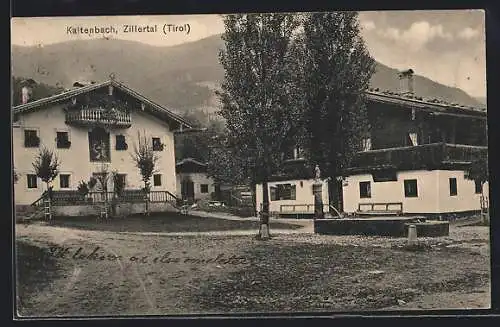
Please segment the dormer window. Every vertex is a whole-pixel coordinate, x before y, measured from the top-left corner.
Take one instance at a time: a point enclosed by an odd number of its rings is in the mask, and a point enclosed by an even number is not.
[[[40,143],[40,138],[39,138],[37,130],[33,129],[28,129],[24,130],[24,137],[25,135],[24,143],[25,147],[33,148],[34,147],[39,147]]]

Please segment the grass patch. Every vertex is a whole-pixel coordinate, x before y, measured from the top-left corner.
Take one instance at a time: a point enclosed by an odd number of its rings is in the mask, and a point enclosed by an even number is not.
[[[106,221],[99,221],[94,217],[75,217],[55,218],[51,224],[55,226],[89,230],[95,230],[117,232],[200,232],[219,231],[242,230],[254,230],[258,231],[260,225],[259,221],[230,220],[217,218],[182,215],[175,213],[154,213],[149,216],[139,215],[130,216],[123,218],[111,218]],[[303,226],[279,222],[270,222],[270,229],[298,229]]]
[[[460,259],[464,266],[456,267],[456,261],[464,254],[444,250],[437,252],[404,251],[333,245],[287,245],[271,241],[264,243],[260,243],[246,253],[246,257],[253,258],[255,263],[249,267],[214,281],[208,281],[199,293],[193,294],[203,309],[212,312],[328,311],[374,310],[397,305],[399,301],[408,302],[418,296],[429,293],[469,289],[488,283],[489,273],[475,270],[477,266],[482,270],[488,267],[487,261],[477,264],[477,257],[470,256]]]
[[[52,280],[59,278],[62,274],[62,269],[54,258],[50,257],[47,252],[40,248],[29,244],[25,242],[16,240],[16,293],[17,313],[21,316],[27,315],[33,305],[32,296],[40,292],[49,285]]]

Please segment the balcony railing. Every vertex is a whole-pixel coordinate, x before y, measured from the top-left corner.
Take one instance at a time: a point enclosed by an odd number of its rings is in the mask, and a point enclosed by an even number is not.
[[[68,111],[66,114],[66,123],[71,124],[87,125],[92,124],[96,124],[109,125],[119,127],[130,127],[132,123],[131,114],[129,113],[118,111],[111,111],[103,109],[97,108],[92,109],[83,109],[72,111]]]
[[[363,170],[367,171],[375,169],[386,169],[394,168],[400,170],[406,169],[410,170],[415,169],[438,169],[448,167],[457,167],[469,164],[476,159],[482,156],[487,157],[487,147],[483,146],[475,146],[440,143],[434,143],[424,145],[383,149],[366,151],[357,153],[347,171],[354,171]]]

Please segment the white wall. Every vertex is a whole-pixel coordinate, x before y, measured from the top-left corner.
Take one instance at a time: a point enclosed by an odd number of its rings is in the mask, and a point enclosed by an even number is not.
[[[70,173],[70,189],[76,189],[80,180],[88,181],[92,173],[100,171],[101,163],[90,162],[88,136],[89,128],[66,125],[64,112],[60,104],[52,107],[21,115],[20,122],[21,127],[13,129],[13,146],[14,166],[19,175],[19,180],[15,186],[15,204],[29,204],[36,200],[45,190],[45,184],[39,180],[37,189],[28,189],[26,174],[34,172],[32,164],[39,148],[24,148],[24,128],[34,128],[39,130],[40,143],[55,151],[61,162],[60,173]],[[110,133],[110,148],[111,162],[108,167],[110,171],[115,170],[126,175],[127,188],[139,188],[144,187],[139,171],[132,160],[130,155],[133,150],[133,145],[137,140],[137,131],[146,132],[147,138],[160,137],[165,146],[163,152],[156,152],[161,155],[156,168],[162,176],[162,187],[153,187],[153,190],[167,190],[175,194],[176,190],[174,140],[174,136],[166,124],[154,117],[141,112],[133,111],[132,116],[132,126],[128,128],[111,128]],[[56,149],[56,130],[68,130],[71,143],[70,149]],[[125,134],[129,150],[123,151],[115,150],[116,134]],[[59,176],[53,181],[54,190],[59,190]]]
[[[457,170],[459,171],[439,171],[439,180],[438,180],[440,192],[439,193],[439,207],[441,212],[456,212],[474,210],[480,210],[480,198],[481,194],[475,194],[475,182],[471,180],[467,180],[464,175],[464,171]],[[449,178],[457,178],[457,196],[450,196],[449,187]],[[485,185],[483,192],[484,195],[488,196],[488,185]]]
[[[464,171],[454,171],[436,170],[432,171],[422,170],[417,171],[403,171],[397,173],[397,181],[381,182],[374,182],[371,174],[366,174],[349,176],[344,183],[343,189],[344,211],[350,213],[357,211],[359,203],[377,203],[400,202],[403,204],[403,213],[438,213],[467,211],[480,209],[479,194],[474,194],[474,182],[464,179]],[[418,198],[406,198],[404,194],[404,179],[417,179]],[[359,193],[359,182],[371,181],[371,198],[360,198]],[[457,182],[458,196],[449,197],[449,177],[457,177]],[[483,194],[487,195],[488,187],[486,184]]]
[[[182,198],[181,189],[181,183],[183,178],[187,178],[191,180],[194,184],[194,196],[195,200],[211,200],[211,195],[215,190],[215,185],[213,179],[209,177],[204,173],[178,173],[177,176],[177,191],[176,195],[178,198]],[[208,184],[208,193],[201,193],[201,184]]]
[[[270,212],[280,212],[280,205],[300,205],[305,204],[312,205],[314,204],[313,185],[315,181],[312,179],[307,180],[293,180],[274,182],[268,182],[268,193],[270,197],[270,187],[280,184],[289,184],[296,185],[296,200],[286,200],[270,201]],[[262,184],[256,184],[256,207],[259,212],[263,201],[263,193]],[[322,200],[324,205],[327,206],[329,203],[328,190],[328,183],[323,181],[322,192]],[[309,211],[312,213],[314,212],[314,207],[311,207]]]

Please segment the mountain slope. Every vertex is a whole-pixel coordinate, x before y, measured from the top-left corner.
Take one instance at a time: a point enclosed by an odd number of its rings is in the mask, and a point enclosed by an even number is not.
[[[12,71],[14,76],[29,77],[49,85],[71,87],[74,81],[101,81],[107,79],[110,73],[115,73],[119,80],[160,104],[182,111],[194,108],[203,108],[208,111],[214,111],[218,103],[213,91],[223,78],[224,73],[217,56],[224,43],[219,34],[198,41],[169,47],[157,47],[137,42],[121,40],[103,39],[84,41],[73,41],[37,47],[12,46]],[[441,99],[450,102],[481,107],[480,102],[459,89],[445,86],[420,76],[415,76],[415,92],[418,96]],[[396,70],[378,63],[376,72],[372,78],[371,87],[397,92],[399,85]]]

